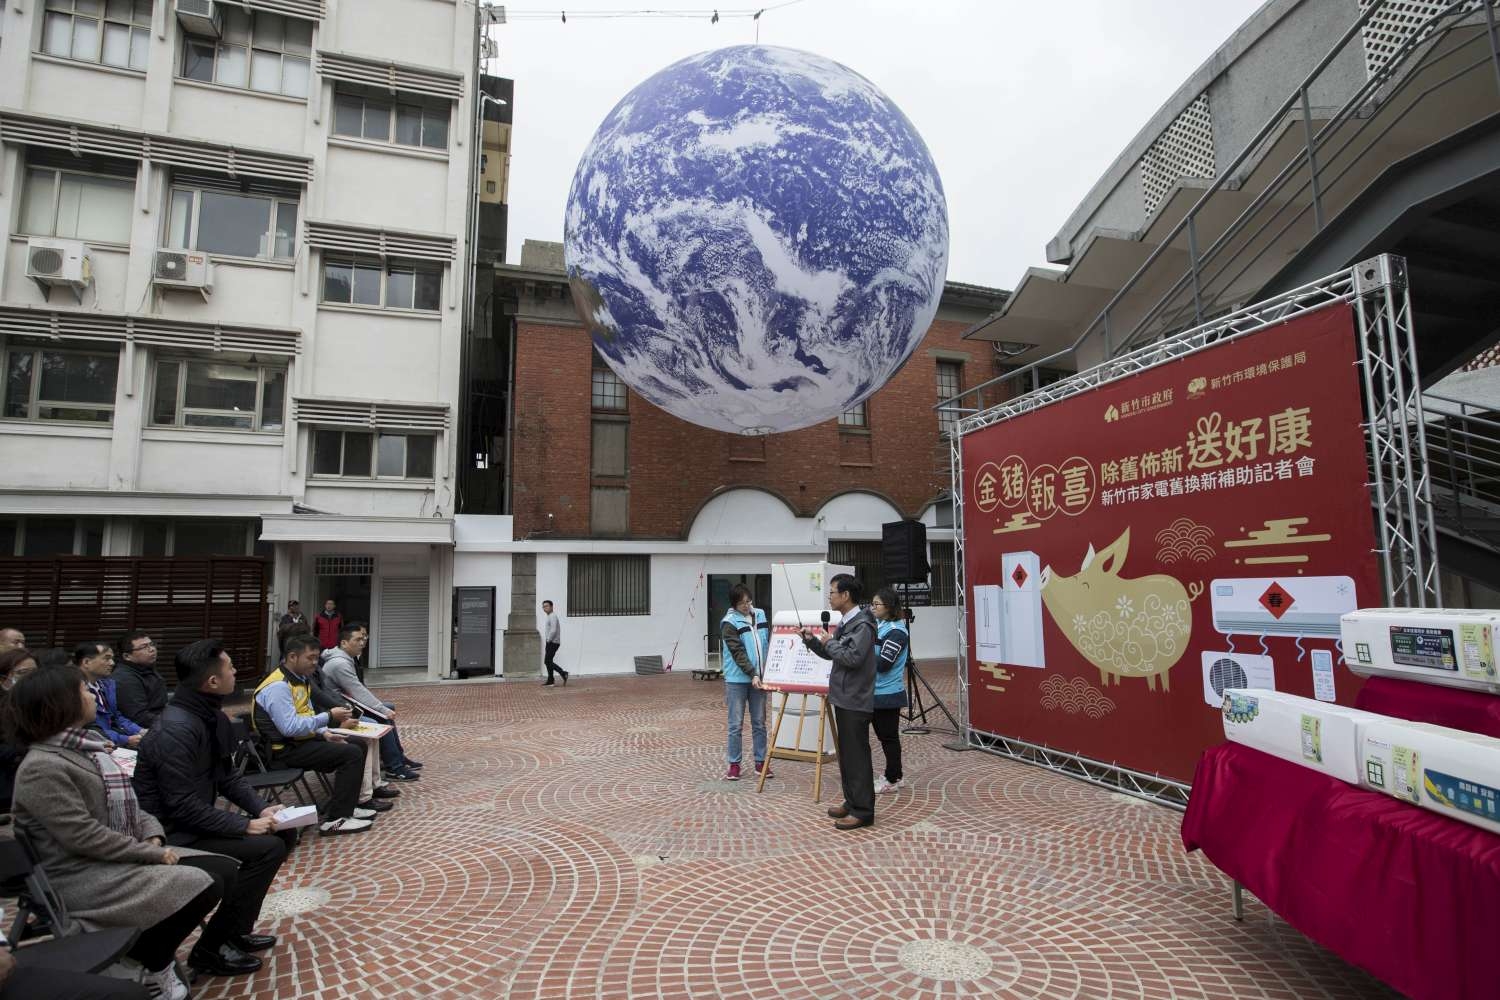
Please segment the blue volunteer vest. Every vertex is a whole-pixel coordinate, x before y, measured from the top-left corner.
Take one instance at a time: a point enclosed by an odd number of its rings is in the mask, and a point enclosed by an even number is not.
[[[909,659],[909,634],[905,623],[901,621],[880,620],[878,624],[877,637],[877,647],[883,644],[889,634],[894,631],[899,631],[907,642],[907,648],[904,648],[894,666],[882,672],[877,670],[874,695],[878,697],[882,695],[904,694],[906,685],[905,668]]]
[[[731,608],[721,622],[731,624],[739,634],[748,658],[758,672],[762,667],[761,658],[762,650],[769,645],[769,625],[763,611],[758,608],[754,609],[755,620],[753,624],[743,615]],[[726,644],[721,641],[721,664],[726,682],[750,684],[753,678],[742,670],[731,655]]]

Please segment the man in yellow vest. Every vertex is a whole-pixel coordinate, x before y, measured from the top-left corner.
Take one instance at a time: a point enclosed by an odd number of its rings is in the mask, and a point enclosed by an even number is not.
[[[372,827],[375,811],[356,807],[367,757],[364,747],[346,742],[335,730],[350,717],[349,709],[340,707],[317,713],[312,701],[311,680],[318,668],[319,642],[310,635],[298,634],[287,639],[282,666],[268,675],[256,689],[252,721],[255,730],[268,743],[273,767],[299,768],[333,774],[334,791],[321,816],[320,831],[326,834],[359,833]]]

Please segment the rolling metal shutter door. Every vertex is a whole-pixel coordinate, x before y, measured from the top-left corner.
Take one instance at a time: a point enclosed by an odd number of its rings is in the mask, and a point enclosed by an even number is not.
[[[378,631],[373,652],[373,666],[379,668],[402,667],[426,667],[428,648],[429,582],[428,577],[388,578],[381,579]]]

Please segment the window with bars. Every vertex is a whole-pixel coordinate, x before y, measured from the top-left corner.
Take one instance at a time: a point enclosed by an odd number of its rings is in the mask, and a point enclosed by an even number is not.
[[[0,389],[0,415],[9,419],[77,421],[108,424],[112,421],[119,361],[118,353],[87,353],[82,351],[12,348],[6,352],[4,384]]]
[[[375,568],[375,557],[368,555],[316,555],[314,563],[314,575],[318,577],[359,576],[373,576]]]
[[[568,617],[595,616],[638,616],[651,614],[650,585],[650,555],[568,555]]]
[[[173,185],[168,226],[168,245],[177,249],[188,249],[229,256],[265,259],[290,259],[294,257],[297,229],[298,199],[290,194],[281,196],[251,192],[240,192],[178,183]]]
[[[302,98],[308,97],[313,27],[312,22],[261,11],[247,11],[232,4],[221,4],[221,37],[217,39],[184,34],[181,76],[186,79],[273,94]]]
[[[440,311],[442,272],[439,267],[375,258],[345,257],[325,254],[322,265],[322,302],[396,310],[435,312]]]
[[[841,428],[858,429],[866,429],[868,425],[867,414],[867,403],[863,401],[839,415],[838,423]]]
[[[627,392],[625,384],[611,369],[605,366],[597,358],[591,374],[591,406],[593,410],[614,411],[624,411],[627,407]]]
[[[867,603],[876,590],[885,585],[882,542],[878,540],[836,540],[829,543],[828,561],[838,565],[852,566],[856,577],[864,588],[862,602]]]
[[[350,85],[340,84],[335,95],[332,133],[337,135],[408,147],[447,150],[449,145],[449,125],[452,101],[411,95],[392,97],[369,94]]]
[[[41,49],[43,54],[143,72],[147,69],[152,4],[149,0],[46,0]]]
[[[152,425],[260,431],[281,431],[284,426],[286,369],[282,368],[186,360],[163,359],[156,363],[151,417]]]
[[[20,232],[27,235],[59,237],[122,244],[129,244],[135,186],[134,178],[104,176],[44,167],[30,167],[26,173],[22,201]]]
[[[939,360],[936,364],[937,397],[940,402],[956,397],[962,390],[962,362]],[[950,436],[958,420],[958,414],[951,409],[939,410],[940,433]]]
[[[370,479],[433,480],[435,468],[435,439],[434,435],[387,432],[347,431],[318,429],[314,431],[312,474],[317,476]]]
[[[930,542],[930,585],[931,601],[933,606],[954,606],[956,602],[955,553],[954,542]]]

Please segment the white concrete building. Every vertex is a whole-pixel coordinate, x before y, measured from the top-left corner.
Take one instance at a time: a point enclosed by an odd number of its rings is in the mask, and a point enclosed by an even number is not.
[[[451,615],[454,433],[465,308],[476,40],[476,7],[448,0],[11,0],[0,9],[0,290],[0,556],[262,554],[274,558],[267,622],[294,596],[311,616],[329,595],[372,627],[372,666],[448,671]]]

